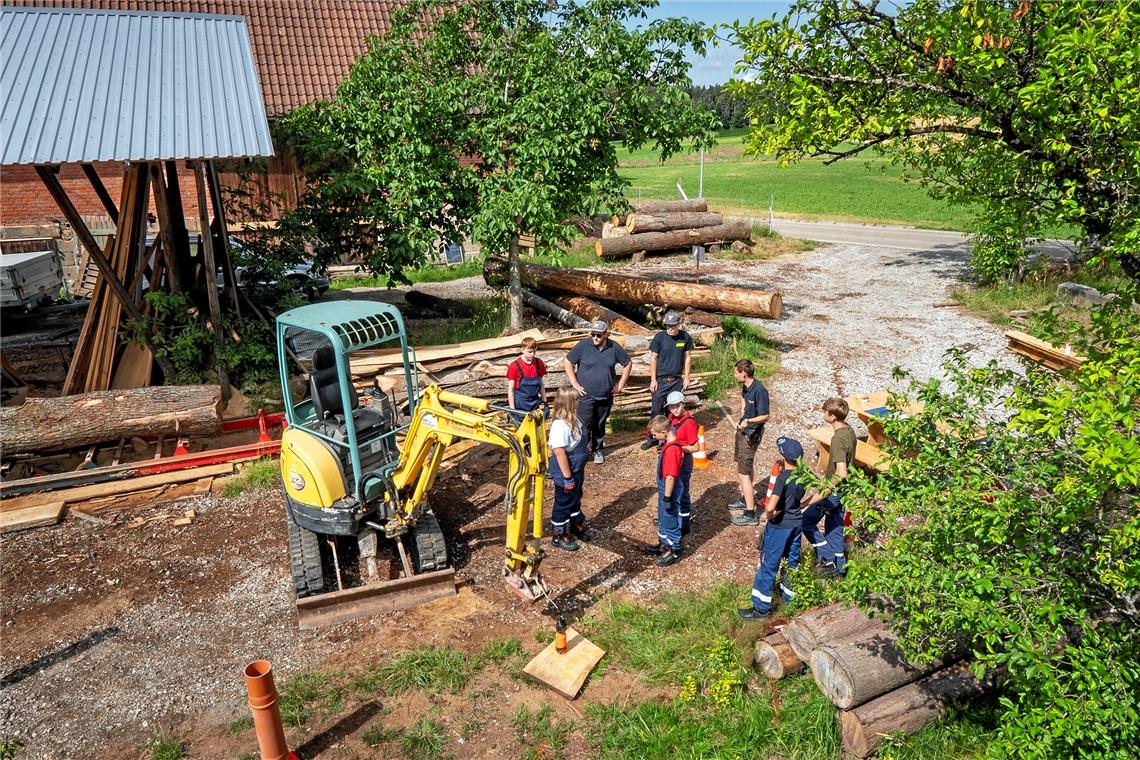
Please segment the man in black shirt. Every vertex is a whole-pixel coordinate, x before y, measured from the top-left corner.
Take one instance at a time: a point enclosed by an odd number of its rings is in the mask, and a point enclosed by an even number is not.
[[[564,359],[564,368],[569,382],[580,394],[578,416],[587,431],[589,449],[593,454],[593,461],[599,465],[604,461],[603,447],[607,419],[612,408],[614,395],[622,392],[631,373],[630,358],[622,346],[608,339],[608,324],[602,320],[591,324],[591,335],[574,346]],[[622,366],[622,374],[618,380],[615,371],[616,366]]]
[[[741,502],[737,503],[744,508],[743,513],[735,515],[732,519],[733,525],[752,526],[759,524],[756,513],[753,480],[753,470],[755,455],[763,435],[764,425],[770,416],[768,391],[759,380],[754,379],[754,364],[749,360],[745,359],[737,362],[734,369],[734,376],[741,385],[741,415],[736,427],[734,454],[741,494]]]
[[[693,349],[693,341],[687,332],[682,329],[680,315],[673,311],[668,311],[663,319],[664,329],[655,335],[649,346],[650,358],[650,389],[652,394],[651,419],[661,415],[665,409],[667,396],[674,391],[682,392],[689,385],[691,368],[691,353]],[[640,447],[644,450],[656,447],[658,442],[651,434]]]

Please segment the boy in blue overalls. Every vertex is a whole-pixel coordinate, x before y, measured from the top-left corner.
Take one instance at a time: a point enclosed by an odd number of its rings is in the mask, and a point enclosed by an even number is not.
[[[520,412],[528,412],[540,408],[545,402],[544,376],[548,373],[544,362],[536,356],[537,342],[533,337],[525,337],[521,344],[521,356],[508,366],[506,374],[508,406]],[[521,415],[511,415],[517,421],[521,421]]]
[[[799,551],[803,517],[800,504],[806,489],[795,480],[794,470],[803,454],[802,445],[794,439],[782,437],[775,443],[782,460],[782,469],[772,482],[770,492],[765,501],[764,508],[767,519],[762,539],[762,555],[751,594],[752,606],[738,610],[739,618],[752,622],[765,622],[770,621],[777,577],[782,559],[787,558],[789,570],[795,570],[799,563]],[[781,596],[786,604],[795,596],[787,583],[781,581]]]
[[[684,452],[668,419],[660,414],[651,421],[648,432],[661,444],[656,465],[658,492],[658,543],[644,547],[646,552],[655,556],[654,563],[662,567],[671,565],[681,560],[682,544],[680,505],[682,493],[681,480]]]

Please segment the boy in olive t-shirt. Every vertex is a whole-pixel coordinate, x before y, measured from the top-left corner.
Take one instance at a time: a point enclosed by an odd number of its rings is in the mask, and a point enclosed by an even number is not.
[[[857,441],[854,431],[845,421],[849,411],[848,403],[842,398],[833,397],[826,400],[822,408],[826,420],[834,430],[830,446],[830,459],[825,475],[826,495],[813,492],[803,513],[803,532],[815,551],[818,566],[826,574],[841,577],[846,575],[845,540],[844,531],[845,515],[839,492],[841,482],[846,479],[854,464]],[[823,532],[817,527],[822,516],[824,525]]]

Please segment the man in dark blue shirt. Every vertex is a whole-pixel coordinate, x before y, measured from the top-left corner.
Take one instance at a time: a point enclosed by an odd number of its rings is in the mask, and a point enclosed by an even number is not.
[[[650,418],[655,418],[664,412],[668,396],[674,392],[683,392],[690,382],[691,362],[691,354],[694,344],[688,333],[682,329],[680,315],[672,310],[665,314],[663,321],[664,329],[655,335],[649,346],[650,358],[650,388],[652,399]],[[643,450],[657,447],[658,441],[650,434],[646,441],[640,446]]]
[[[755,509],[755,499],[753,481],[753,470],[755,455],[763,435],[764,425],[769,417],[769,395],[762,383],[754,378],[754,364],[746,359],[737,362],[734,369],[735,379],[742,384],[741,398],[742,402],[741,415],[736,426],[734,453],[742,499],[738,504],[744,508],[744,512],[731,518],[734,525],[753,526],[759,524]]]
[[[796,481],[794,471],[803,454],[802,445],[794,439],[782,437],[777,440],[776,448],[782,459],[781,472],[775,477],[764,505],[767,521],[761,543],[762,558],[754,580],[751,596],[752,606],[738,610],[739,617],[746,621],[767,622],[771,616],[777,576],[781,562],[786,557],[789,571],[798,569],[803,517],[800,504],[806,489]],[[781,597],[786,604],[794,598],[794,593],[786,579],[780,579]]]
[[[591,324],[591,335],[574,346],[564,359],[565,372],[570,383],[580,394],[578,416],[588,433],[588,446],[593,455],[593,461],[599,465],[604,461],[603,447],[606,425],[613,403],[614,395],[622,392],[629,378],[632,366],[628,355],[622,347],[608,338],[608,324],[602,320]],[[622,374],[618,380],[615,370],[616,366],[622,366]]]

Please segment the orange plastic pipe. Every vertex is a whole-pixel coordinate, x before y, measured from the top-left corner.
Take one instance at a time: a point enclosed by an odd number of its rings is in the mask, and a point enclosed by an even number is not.
[[[278,703],[271,663],[266,660],[259,660],[249,664],[244,670],[249,704],[252,711],[255,731],[262,760],[296,760],[296,755],[290,752],[286,744]]]

